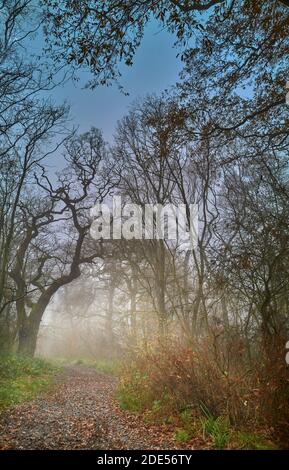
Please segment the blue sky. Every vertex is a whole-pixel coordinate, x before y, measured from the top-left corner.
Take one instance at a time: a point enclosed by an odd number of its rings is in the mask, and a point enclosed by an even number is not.
[[[122,74],[121,83],[131,95],[125,96],[116,85],[108,87],[99,87],[94,90],[83,89],[86,79],[89,79],[89,75],[82,73],[80,81],[76,83],[70,82],[54,90],[52,98],[58,103],[67,100],[71,105],[71,115],[73,124],[79,126],[80,132],[88,131],[92,125],[99,128],[103,131],[105,140],[111,141],[117,120],[126,114],[128,107],[136,98],[144,96],[149,93],[154,93],[158,94],[176,83],[181,67],[181,62],[176,56],[178,51],[173,46],[175,40],[173,35],[161,29],[157,21],[151,21],[146,28],[144,37],[140,47],[137,51],[132,67],[123,66],[121,70]]]

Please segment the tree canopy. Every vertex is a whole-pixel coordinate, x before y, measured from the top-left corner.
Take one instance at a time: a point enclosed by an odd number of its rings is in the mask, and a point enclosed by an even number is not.
[[[124,1],[115,0],[97,1],[93,0],[71,1],[65,1],[43,0],[45,8],[45,25],[48,48],[55,60],[69,64],[75,68],[85,67],[92,72],[93,77],[89,84],[92,88],[99,84],[108,84],[120,78],[119,64],[132,65],[135,53],[142,40],[145,26],[154,17],[159,23],[161,28],[165,28],[176,36],[176,45],[183,50],[187,50],[197,37],[201,36],[203,40],[209,44],[206,35],[206,23],[213,16],[217,26],[222,27],[223,22],[229,17],[238,20],[240,11],[243,17],[254,17],[258,22],[258,17],[271,6],[273,10],[285,7],[278,1],[252,1],[244,0],[240,2],[234,0],[226,1],[221,0],[183,1],[128,0]],[[235,35],[235,31],[231,30],[232,40]],[[242,21],[238,26],[242,29]]]

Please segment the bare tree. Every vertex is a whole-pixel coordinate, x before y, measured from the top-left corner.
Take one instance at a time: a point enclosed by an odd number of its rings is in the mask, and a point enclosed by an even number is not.
[[[28,190],[29,178],[39,163],[61,144],[63,137],[59,137],[59,144],[56,136],[64,131],[64,123],[67,113],[67,106],[55,106],[40,96],[41,91],[51,89],[55,86],[50,75],[43,71],[39,62],[27,61],[25,44],[29,38],[39,27],[39,19],[32,16],[33,6],[30,0],[22,1],[10,0],[1,2],[0,69],[0,169],[1,173],[0,182],[0,216],[1,220],[0,229],[0,318],[1,324],[5,330],[5,319],[2,323],[2,316],[7,318],[7,309],[11,310],[10,304],[14,297],[8,278],[8,272],[11,262],[12,252],[15,246],[14,239],[21,229],[17,225],[19,218],[19,206],[23,193]],[[53,134],[54,143],[49,142]]]
[[[33,355],[36,346],[37,336],[41,320],[47,306],[54,295],[60,288],[70,283],[81,275],[81,265],[93,263],[94,259],[103,255],[102,245],[94,242],[89,235],[90,222],[89,211],[96,201],[101,202],[110,190],[112,185],[110,179],[104,180],[104,174],[102,168],[106,153],[104,143],[100,133],[95,128],[82,136],[72,138],[65,144],[68,166],[58,177],[58,183],[55,188],[45,173],[44,169],[41,177],[36,176],[38,186],[44,195],[44,205],[31,204],[22,206],[25,218],[24,234],[17,250],[13,267],[9,274],[16,284],[18,300],[16,301],[19,336],[19,353]],[[40,192],[38,198],[43,197]],[[33,289],[32,295],[28,292]]]

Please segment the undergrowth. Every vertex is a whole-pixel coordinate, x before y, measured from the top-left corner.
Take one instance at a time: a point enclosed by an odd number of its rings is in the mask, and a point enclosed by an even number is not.
[[[276,387],[268,387],[268,363],[264,366],[261,361],[250,364],[240,354],[235,356],[233,346],[230,346],[230,361],[218,362],[209,347],[184,347],[180,344],[170,344],[159,345],[148,350],[135,352],[128,357],[121,370],[117,398],[122,409],[142,414],[146,422],[169,424],[175,429],[175,440],[180,443],[186,443],[196,438],[203,438],[210,447],[217,449],[238,448],[243,449],[272,449],[278,446],[288,448],[288,438],[278,434],[282,423],[287,421],[288,386],[287,371],[275,366],[271,370],[270,383]],[[278,404],[277,415],[275,407],[269,405],[273,402]]]
[[[36,358],[21,357],[14,355],[6,355],[0,357],[0,411],[11,406],[18,404],[24,401],[32,399],[36,394],[48,388],[53,383],[53,378],[58,371],[59,373],[59,368],[53,365],[44,359]]]

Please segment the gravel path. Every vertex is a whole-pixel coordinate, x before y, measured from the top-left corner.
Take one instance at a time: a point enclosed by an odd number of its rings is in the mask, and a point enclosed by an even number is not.
[[[112,377],[84,367],[68,367],[56,386],[51,391],[41,395],[33,401],[21,404],[6,412],[0,416],[0,449],[143,449],[159,449],[182,448],[173,440],[173,430],[168,426],[153,426],[145,424],[141,418],[120,410],[113,397],[116,386],[116,379]],[[185,448],[192,448],[188,443]]]

